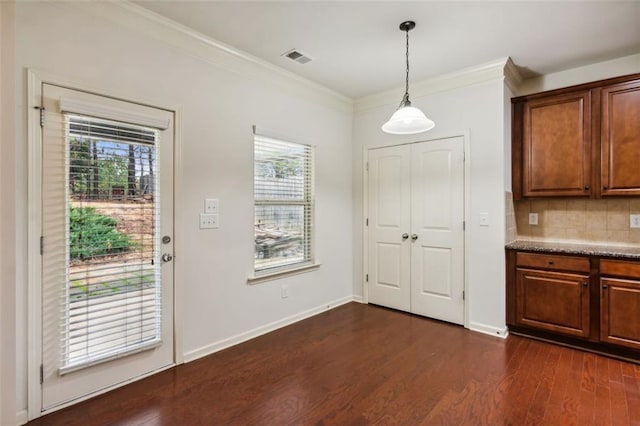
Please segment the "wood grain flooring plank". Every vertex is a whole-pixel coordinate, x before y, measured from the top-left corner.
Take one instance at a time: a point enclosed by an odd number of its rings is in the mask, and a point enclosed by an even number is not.
[[[452,425],[559,425],[570,424],[621,425],[636,424],[640,421],[639,368],[635,365],[514,335],[503,339],[472,332],[461,327],[375,306],[350,303],[186,364],[181,365],[32,421],[30,425],[72,426],[133,425],[157,426],[240,425]]]

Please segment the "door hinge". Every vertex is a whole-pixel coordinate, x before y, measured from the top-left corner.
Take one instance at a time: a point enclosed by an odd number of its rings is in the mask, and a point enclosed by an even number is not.
[[[463,302],[465,299],[465,292],[463,289],[462,296]]]
[[[43,128],[45,124],[45,108],[41,106],[37,106],[33,108],[40,110],[39,111],[39,113],[40,127]]]
[[[43,255],[44,245],[44,238],[42,235],[40,238],[40,254]]]
[[[40,384],[43,384],[44,378],[44,371],[43,364],[41,364],[40,367]]]
[[[462,227],[464,232],[466,229],[466,221],[463,221]]]
[[[366,224],[367,228],[369,224],[369,220],[367,217],[366,219]]]
[[[369,162],[367,161],[365,166],[365,170],[368,171],[369,171]]]
[[[466,160],[466,152],[464,151],[463,150],[462,155],[463,158],[462,159],[464,163]]]
[[[365,281],[368,282],[369,280],[369,276],[367,273],[366,276]]]

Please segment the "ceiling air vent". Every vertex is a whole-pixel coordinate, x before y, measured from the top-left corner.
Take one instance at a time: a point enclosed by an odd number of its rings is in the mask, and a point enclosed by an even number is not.
[[[283,52],[282,56],[286,57],[296,62],[303,64],[305,64],[311,61],[313,59],[308,56],[295,49],[292,50],[284,53]]]

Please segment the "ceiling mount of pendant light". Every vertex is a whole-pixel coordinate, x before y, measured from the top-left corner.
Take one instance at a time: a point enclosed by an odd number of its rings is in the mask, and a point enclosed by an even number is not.
[[[406,32],[406,67],[405,92],[401,102],[398,108],[391,117],[381,128],[385,133],[402,135],[419,133],[427,131],[433,128],[435,124],[432,120],[428,119],[422,111],[416,107],[412,107],[409,97],[409,31],[413,29],[416,25],[414,21],[404,21],[399,26],[400,30]]]

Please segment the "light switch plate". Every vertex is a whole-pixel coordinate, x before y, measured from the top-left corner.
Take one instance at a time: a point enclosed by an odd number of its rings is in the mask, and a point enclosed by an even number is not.
[[[481,226],[488,227],[489,225],[489,214],[485,212],[479,214],[479,225]]]
[[[204,212],[207,213],[214,214],[218,213],[219,204],[219,200],[217,199],[205,199],[205,207]]]
[[[640,228],[640,214],[630,214],[630,228]]]
[[[529,225],[538,225],[538,213],[529,213]]]
[[[212,229],[217,228],[219,227],[218,218],[218,214],[217,214],[200,213],[200,229]]]

